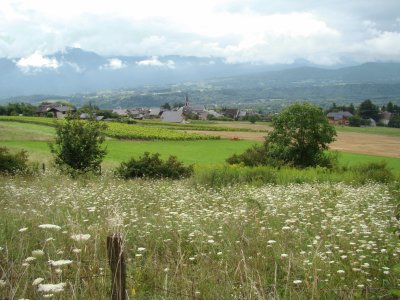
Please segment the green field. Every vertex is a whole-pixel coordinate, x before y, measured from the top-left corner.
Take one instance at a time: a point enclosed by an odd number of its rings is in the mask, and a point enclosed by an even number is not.
[[[184,141],[128,141],[111,139],[107,139],[106,144],[108,151],[104,164],[105,167],[113,167],[133,156],[138,157],[146,151],[153,153],[158,152],[164,158],[170,155],[175,155],[182,161],[187,164],[194,164],[205,165],[219,163],[223,163],[227,158],[235,153],[240,153],[257,142],[241,140],[240,141],[222,140]],[[23,149],[27,150],[31,159],[48,163],[51,159],[48,144],[53,138],[55,130],[51,127],[42,125],[13,122],[0,122],[0,145],[8,147],[13,150],[18,150]],[[341,165],[353,166],[362,163],[386,161],[389,167],[394,171],[400,173],[400,159],[342,152],[339,155],[339,161]]]
[[[369,134],[385,135],[389,136],[400,137],[400,129],[396,128],[382,127],[359,127],[339,126],[335,126],[335,127],[338,132],[351,132]]]

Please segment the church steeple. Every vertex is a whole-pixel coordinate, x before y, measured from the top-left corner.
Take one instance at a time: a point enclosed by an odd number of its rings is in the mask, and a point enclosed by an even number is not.
[[[189,102],[189,98],[187,92],[185,95],[185,107],[189,107],[190,106]]]

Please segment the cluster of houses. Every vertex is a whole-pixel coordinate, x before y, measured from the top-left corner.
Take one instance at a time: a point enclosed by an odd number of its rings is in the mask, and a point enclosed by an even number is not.
[[[231,119],[236,120],[242,117],[246,116],[247,112],[239,109],[225,109],[220,112],[216,112],[215,110],[207,110],[204,105],[192,105],[191,106],[187,96],[184,106],[171,109],[166,109],[159,107],[147,108],[117,109],[113,109],[112,113],[121,117],[127,117],[140,120],[147,119],[159,119],[163,122],[185,123],[188,117],[188,116],[195,117],[202,120],[207,120],[210,115],[216,118],[223,117],[227,117]],[[75,113],[76,109],[70,106],[51,103],[45,103],[38,107],[36,114],[39,116],[43,116],[59,118],[65,118],[68,114]],[[89,118],[89,114],[83,113],[79,115],[81,119],[85,119]],[[98,121],[104,118],[101,116],[97,116]]]
[[[350,118],[353,117],[353,114],[347,111],[339,111],[337,112],[330,112],[326,115],[328,119],[331,124],[348,126],[350,122]],[[384,111],[379,116],[379,122],[382,124],[386,126],[388,125],[391,118],[392,113]],[[369,126],[374,127],[377,125],[377,121],[371,118],[369,120],[368,118],[369,124]]]

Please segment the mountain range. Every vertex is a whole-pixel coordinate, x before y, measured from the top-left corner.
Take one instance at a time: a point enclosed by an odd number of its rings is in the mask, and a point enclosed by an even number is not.
[[[99,93],[104,95],[103,91],[115,90],[112,97],[100,103],[107,107],[116,106],[155,105],[182,98],[182,92],[188,92],[196,102],[205,104],[218,103],[256,103],[273,99],[280,99],[289,101],[307,99],[314,101],[334,100],[348,102],[355,102],[367,98],[376,98],[384,101],[389,100],[400,101],[400,63],[367,63],[355,66],[335,66],[330,68],[314,65],[301,59],[292,64],[273,65],[257,64],[238,64],[228,63],[217,57],[195,57],[173,56],[154,57],[122,56],[104,56],[77,48],[68,48],[52,55],[42,56],[38,54],[23,58],[0,58],[0,102],[19,100],[21,96],[38,95],[59,95],[68,96],[76,102],[83,102],[89,98],[88,94]],[[91,101],[97,98],[91,96]]]

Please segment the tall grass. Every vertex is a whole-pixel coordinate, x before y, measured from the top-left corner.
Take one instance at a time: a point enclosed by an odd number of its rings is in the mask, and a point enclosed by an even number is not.
[[[193,188],[188,181],[118,180],[107,176],[75,180],[51,172],[34,178],[2,177],[0,181],[0,298],[18,299],[23,298],[40,299],[47,295],[59,299],[108,299],[111,280],[106,254],[106,235],[111,232],[120,232],[124,237],[128,271],[128,293],[135,293],[134,299],[344,299],[385,297],[398,287],[397,263],[400,250],[397,236],[393,233],[398,223],[393,217],[395,203],[386,185],[369,183],[361,187],[329,183],[247,186],[208,189],[202,186]],[[43,278],[42,284],[65,284],[61,292],[41,292],[36,284],[38,278]],[[76,240],[76,234],[90,234],[87,240]],[[54,267],[55,262],[66,264]]]
[[[321,167],[300,169],[289,167],[274,168],[269,166],[249,167],[238,165],[217,165],[206,167],[199,167],[196,169],[192,179],[193,184],[198,185],[206,185],[212,187],[216,187],[239,184],[248,184],[259,185],[271,183],[275,184],[308,183],[319,183],[326,182],[333,183],[362,184],[371,181],[386,183],[393,181],[397,177],[388,168],[384,161],[379,163],[372,163],[356,166],[335,168],[333,170]]]

